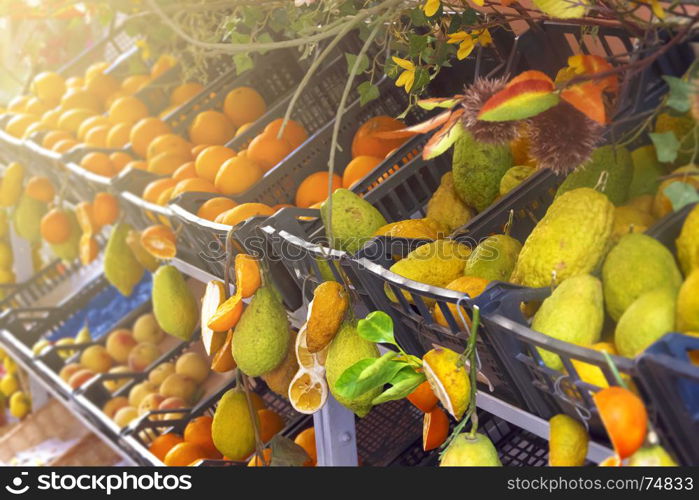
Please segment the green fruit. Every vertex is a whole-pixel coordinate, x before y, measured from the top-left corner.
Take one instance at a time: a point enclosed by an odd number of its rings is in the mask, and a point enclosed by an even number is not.
[[[426,216],[430,219],[437,221],[447,228],[449,233],[466,224],[473,216],[473,211],[459,197],[455,189],[452,172],[448,172],[442,176],[439,186],[428,203]]]
[[[249,304],[244,310],[234,332],[232,343],[232,353],[239,369],[249,376],[253,377],[262,375],[276,369],[284,360],[288,347],[290,327],[286,312],[280,300],[271,287],[265,286],[257,291]]]
[[[676,325],[678,330],[684,332],[699,331],[699,267],[690,273],[680,288],[677,298]]]
[[[676,467],[678,465],[662,446],[658,445],[654,445],[652,446],[644,446],[634,453],[628,460],[628,466],[639,466],[643,467],[652,466],[661,466]]]
[[[613,145],[608,145],[595,149],[589,161],[579,167],[566,178],[557,191],[556,198],[566,192],[582,187],[593,188],[606,195],[614,205],[621,205],[627,200],[629,187],[633,174],[633,166],[631,156],[627,149]],[[600,178],[606,171],[606,181],[600,182]]]
[[[153,280],[152,297],[153,313],[160,328],[167,333],[185,341],[190,340],[198,323],[199,315],[199,306],[185,280],[183,276],[178,269],[170,265],[163,265],[154,273]]]
[[[596,269],[603,257],[612,231],[614,208],[605,195],[589,188],[578,188],[557,197],[525,242],[521,251],[510,279],[514,283],[532,287],[541,287],[548,286],[553,282],[561,282],[569,277],[592,272]]]
[[[353,253],[357,252],[373,235],[376,230],[388,223],[376,208],[353,192],[346,189],[337,189],[332,195],[332,220],[329,224],[329,209],[327,199],[320,207],[321,217],[326,228],[331,228],[330,237],[333,248]]]
[[[680,234],[676,240],[677,256],[682,270],[685,276],[689,276],[693,269],[699,268],[699,204],[696,204],[689,213],[683,224]]]
[[[676,291],[679,287],[682,281],[680,272],[670,251],[655,239],[644,234],[632,233],[623,236],[609,253],[602,267],[602,274],[606,307],[607,311],[614,320],[618,322],[626,309],[641,295],[656,288],[668,287]]]
[[[589,346],[600,340],[604,319],[604,312],[602,286],[598,279],[588,274],[582,274],[567,279],[560,284],[548,298],[544,300],[533,319],[531,328],[559,340],[583,346]],[[559,370],[563,369],[563,364],[558,355],[543,349],[537,348],[545,364],[552,369]]]
[[[498,467],[502,465],[495,447],[488,437],[477,432],[473,438],[469,438],[468,434],[462,433],[457,436],[445,451],[440,460],[440,467],[454,467],[475,466],[479,467],[488,466],[494,466]]]
[[[126,239],[132,227],[125,223],[118,223],[112,229],[104,254],[104,273],[107,280],[124,296],[130,296],[134,288],[140,281],[145,270],[135,257],[126,242]]]
[[[217,450],[228,458],[234,460],[245,460],[255,449],[255,440],[254,423],[248,409],[247,397],[243,391],[238,389],[231,389],[224,394],[219,401],[214,414],[211,429],[212,440]]]
[[[689,113],[675,116],[667,113],[662,113],[657,116],[655,127],[655,133],[673,132],[677,140],[681,142],[677,157],[673,164],[677,166],[686,164],[691,160],[692,154],[696,145],[694,134],[691,133],[696,123]]]
[[[667,333],[673,331],[675,322],[676,289],[657,288],[641,295],[624,311],[616,326],[614,339],[617,350],[622,356],[633,358],[642,352],[651,344]]]
[[[21,237],[31,242],[37,243],[41,241],[40,225],[41,220],[48,210],[47,205],[22,193],[18,204],[13,213],[13,223],[15,232]]]
[[[70,223],[70,236],[67,241],[59,244],[54,244],[50,245],[53,252],[57,257],[64,261],[71,262],[79,257],[79,247],[81,234],[81,230],[74,212],[72,211],[65,211]]]
[[[468,258],[464,271],[464,276],[474,276],[483,278],[492,281],[496,280],[503,281],[508,281],[517,261],[517,258],[522,248],[521,242],[507,235],[493,235],[482,241],[474,250]]]
[[[454,185],[456,192],[464,203],[480,212],[487,208],[499,195],[501,178],[512,166],[512,156],[508,145],[497,145],[481,143],[475,140],[468,132],[464,133],[455,144],[452,165]]]
[[[665,169],[657,159],[657,154],[653,144],[636,148],[631,154],[633,165],[633,175],[628,194],[629,199],[646,194],[654,195],[658,188],[660,182],[659,177],[665,175]]]
[[[380,387],[372,390],[355,399],[349,400],[339,395],[335,390],[335,384],[344,371],[360,360],[379,357],[378,349],[374,343],[360,337],[356,329],[356,322],[344,322],[329,345],[325,364],[326,372],[326,378],[330,391],[337,401],[360,417],[364,416],[371,410],[372,402],[382,391]]]
[[[549,440],[549,466],[564,466],[568,467],[577,466],[583,466],[585,463],[588,449],[589,437],[585,426],[575,419],[565,414],[557,414],[549,420],[550,427]]]
[[[518,186],[524,181],[536,172],[536,168],[524,165],[525,166],[515,166],[506,171],[506,172],[500,181],[499,190],[499,194],[503,196]]]

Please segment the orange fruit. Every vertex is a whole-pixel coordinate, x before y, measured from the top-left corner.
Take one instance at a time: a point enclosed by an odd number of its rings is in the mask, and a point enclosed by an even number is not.
[[[109,68],[109,64],[104,61],[97,61],[89,66],[86,70],[84,76],[84,80],[90,79],[99,73],[103,73]]]
[[[119,172],[124,169],[127,165],[133,161],[133,158],[128,154],[124,152],[119,151],[112,153],[109,157],[116,171]]]
[[[52,149],[54,145],[58,142],[62,140],[74,140],[72,135],[68,132],[60,130],[53,130],[48,132],[44,136],[42,140],[42,146],[48,149]]]
[[[351,188],[354,184],[362,179],[378,165],[382,162],[382,158],[361,155],[352,159],[346,167],[343,176],[342,183],[343,187],[348,189]]]
[[[260,435],[262,442],[267,443],[279,432],[284,428],[285,424],[283,419],[274,411],[267,409],[257,410],[260,426]]]
[[[189,178],[191,179],[186,179],[177,183],[172,193],[172,198],[174,198],[185,192],[204,192],[217,193],[218,191],[212,183],[204,179],[198,178]]]
[[[329,172],[321,171],[312,174],[305,178],[299,186],[296,193],[295,200],[296,206],[302,208],[308,208],[315,204],[320,203],[326,200],[328,196],[328,188]],[[334,173],[332,183],[332,192],[342,187],[342,179]]]
[[[78,141],[68,138],[70,139],[62,139],[56,142],[50,149],[59,153],[65,153],[70,150],[74,148],[75,146],[80,145]]]
[[[79,245],[79,256],[80,260],[83,265],[88,265],[97,258],[99,251],[99,246],[96,239],[92,235],[88,234],[82,234],[80,238]]]
[[[93,215],[95,222],[98,226],[103,226],[113,224],[118,218],[120,211],[118,199],[114,196],[105,192],[96,193],[92,203],[93,209]]]
[[[241,253],[236,255],[234,264],[236,279],[236,293],[240,293],[243,298],[250,298],[257,290],[261,284],[261,275],[259,263],[257,259],[250,255]]]
[[[167,118],[168,118],[171,113],[172,113],[179,108],[179,107],[170,105],[158,113],[158,118],[165,120]]]
[[[26,105],[31,98],[31,96],[19,96],[12,98],[9,102],[6,109],[10,112],[19,113],[23,113],[26,107]]]
[[[181,436],[174,433],[167,433],[159,436],[154,439],[149,446],[149,451],[160,460],[163,461],[168,452],[176,445],[185,442]]]
[[[269,448],[265,448],[267,449],[262,450],[262,461],[260,458],[255,452],[252,457],[249,461],[247,465],[249,467],[257,467],[268,466],[271,464],[272,454],[272,450]]]
[[[86,120],[94,115],[94,110],[79,108],[75,108],[66,111],[59,116],[58,125],[59,129],[67,131],[73,134],[77,133],[82,123]]]
[[[156,258],[165,260],[174,258],[176,255],[176,237],[172,229],[164,225],[153,225],[142,231],[140,239],[141,245],[146,251]]]
[[[91,235],[95,234],[99,229],[99,227],[95,221],[93,206],[91,202],[79,202],[75,208],[75,212],[79,227],[84,234]]]
[[[169,201],[169,200],[173,198],[172,194],[175,188],[174,186],[165,189],[158,198],[157,200],[157,204],[161,206],[165,206]]]
[[[138,169],[140,170],[147,171],[148,169],[148,165],[146,162],[142,161],[130,161],[124,168]]]
[[[47,242],[51,244],[59,244],[63,243],[69,239],[71,235],[71,225],[70,220],[66,212],[57,208],[53,208],[42,217],[40,224],[40,230],[42,238]]]
[[[97,73],[85,79],[85,88],[104,102],[109,97],[114,93],[120,90],[121,88],[120,82],[112,75],[103,73]]]
[[[216,217],[215,222],[231,226],[233,226],[252,217],[259,216],[270,216],[274,214],[274,209],[262,203],[244,203],[222,213]]]
[[[416,407],[420,410],[426,413],[432,411],[438,403],[438,399],[434,394],[428,382],[426,380],[416,388],[412,393],[407,396],[407,399]]]
[[[207,326],[212,330],[218,332],[225,332],[235,327],[241,316],[243,311],[243,303],[241,295],[237,293],[227,299],[227,300],[220,304],[216,311],[209,319]]]
[[[213,183],[219,170],[225,161],[237,155],[232,149],[219,145],[206,147],[196,158],[195,163],[196,171],[198,176]]]
[[[124,96],[126,97],[121,97],[114,101],[109,108],[108,113],[109,120],[112,124],[127,123],[132,125],[142,119],[147,117],[149,113],[147,106],[142,101],[135,97],[131,96]]]
[[[203,203],[199,208],[196,215],[199,217],[213,222],[218,215],[237,206],[236,202],[229,198],[223,197],[214,197]]]
[[[310,459],[310,465],[315,465],[317,461],[317,451],[315,437],[315,429],[313,426],[302,431],[298,434],[294,440],[295,443],[304,449],[308,455]]]
[[[80,140],[84,140],[86,135],[92,128],[103,125],[110,125],[109,121],[107,117],[103,115],[93,115],[82,122],[79,127],[77,131],[77,136]]]
[[[119,149],[125,147],[129,143],[129,139],[131,127],[132,126],[128,123],[123,122],[112,126],[107,135],[106,143],[108,148],[113,149]]]
[[[262,169],[254,162],[247,158],[240,158],[236,156],[225,161],[218,171],[215,180],[215,185],[220,192],[227,195],[237,195],[246,191],[260,180],[263,175]],[[205,155],[203,153],[200,158]]]
[[[197,177],[195,165],[194,161],[189,161],[176,169],[172,176],[175,181],[179,181],[184,180],[189,178],[193,178]]]
[[[154,64],[151,68],[150,75],[153,80],[157,78],[169,70],[177,65],[177,61],[172,55],[168,54],[162,54]]]
[[[255,90],[249,87],[239,87],[231,90],[225,97],[223,108],[224,112],[230,119],[234,126],[238,127],[244,124],[255,121],[265,113],[266,109],[266,104],[262,96]]]
[[[298,147],[308,139],[308,134],[304,127],[299,122],[292,120],[288,120],[281,137],[285,138],[294,148]],[[283,118],[279,118],[274,120],[267,125],[264,130],[264,133],[272,135],[276,137],[280,129],[283,122]]]
[[[174,179],[168,178],[161,178],[163,179],[158,179],[151,182],[146,186],[143,192],[142,197],[145,201],[152,203],[157,203],[158,199],[163,192],[164,191],[169,188],[173,188],[178,183]]]
[[[58,103],[66,90],[66,84],[62,76],[54,72],[45,71],[36,75],[33,79],[31,85],[31,90],[38,98],[47,103]]]
[[[634,454],[643,444],[646,438],[648,418],[647,411],[641,399],[629,390],[616,386],[612,386],[601,390],[593,395],[593,399],[598,409],[600,417],[609,437],[614,449],[620,457],[624,459]]]
[[[382,139],[373,136],[378,132],[390,131],[400,129],[405,127],[405,123],[388,116],[382,115],[371,118],[361,125],[354,135],[352,143],[352,156],[355,157],[363,155],[384,158],[391,151],[396,148],[401,146],[407,138],[395,139]]]
[[[25,113],[32,114],[38,116],[42,115],[49,110],[47,106],[42,101],[35,97],[31,97],[27,102],[25,106]]]
[[[108,110],[112,105],[115,101],[123,97],[125,97],[131,95],[122,90],[118,90],[118,91],[112,94],[105,100],[104,105],[105,109]]]
[[[177,153],[164,152],[157,155],[148,162],[148,171],[160,175],[172,175],[177,169],[179,167],[190,161],[190,158]]]
[[[103,110],[103,106],[100,98],[87,90],[72,88],[67,91],[61,98],[60,105],[63,110],[78,109],[89,109],[97,113],[101,113]]]
[[[609,457],[608,457],[602,461],[597,465],[600,467],[615,467],[620,466],[622,465],[621,460],[617,455],[613,455]]]
[[[48,178],[41,176],[34,176],[29,179],[25,188],[25,191],[28,196],[34,199],[48,204],[55,198],[55,190],[51,182]]]
[[[113,176],[116,172],[112,162],[106,154],[99,152],[92,152],[87,154],[81,159],[80,164],[82,167],[96,174],[108,177]]]
[[[267,134],[260,134],[251,141],[247,149],[247,157],[259,165],[265,171],[269,170],[280,162],[294,150],[293,146],[284,138],[277,138],[276,136]]]
[[[129,76],[124,79],[121,84],[121,89],[129,95],[137,93],[141,88],[147,85],[150,81],[150,76],[143,74],[138,74]]]
[[[281,204],[274,205],[273,208],[277,211],[281,210],[283,208],[291,208],[295,205],[285,203],[281,203]]]
[[[235,135],[235,127],[228,117],[224,114],[220,112],[212,110],[200,112],[194,119],[189,128],[189,137],[192,143],[196,145],[202,144],[217,145],[223,145],[230,141]]]
[[[161,153],[166,152],[176,153],[182,156],[187,156],[193,158],[191,151],[192,147],[191,143],[190,143],[178,135],[173,133],[165,133],[152,140],[148,146],[146,157],[149,160]]]
[[[183,434],[185,442],[192,443],[198,446],[206,452],[209,456],[221,458],[221,455],[214,445],[211,432],[213,417],[206,415],[204,416],[200,416],[190,421],[186,426]]]
[[[108,133],[111,127],[110,125],[100,125],[102,126],[97,126],[90,129],[85,136],[84,140],[85,144],[93,147],[102,148],[106,148],[106,142]]]
[[[255,122],[249,122],[244,124],[239,127],[238,128],[236,132],[235,137],[237,137],[241,135],[249,129],[254,123]]]
[[[166,466],[188,466],[199,460],[210,458],[205,450],[204,450],[195,444],[184,441],[175,445],[168,451],[163,460],[163,461]]]
[[[51,109],[45,112],[41,117],[41,123],[43,123],[52,129],[56,129],[58,126],[58,121],[61,115],[62,111],[59,107],[54,109]]]
[[[204,89],[203,85],[197,82],[187,82],[176,87],[172,92],[170,96],[170,102],[172,106],[177,107],[185,103],[191,99]]]
[[[131,129],[130,134],[130,140],[132,149],[141,157],[146,158],[149,146],[153,140],[162,135],[168,134],[172,131],[169,126],[158,118],[152,117],[141,118]]]
[[[210,146],[207,144],[198,144],[200,145],[193,146],[191,149],[191,154],[194,159],[196,159],[201,152],[202,152]]]
[[[428,451],[432,450],[442,445],[448,437],[449,431],[449,419],[445,411],[436,406],[433,410],[424,414],[423,419],[423,450]]]
[[[25,132],[22,139],[26,139],[30,137],[36,132],[38,132],[46,130],[49,128],[44,124],[40,122],[34,122],[26,128]]]
[[[73,76],[75,77],[70,77],[67,79],[65,81],[66,88],[79,88],[84,86],[84,79],[81,77]]]
[[[24,135],[28,127],[37,121],[37,119],[34,115],[24,114],[18,114],[11,118],[8,122],[4,130],[11,135],[17,138],[22,138]]]
[[[213,355],[211,366],[211,369],[219,373],[224,373],[235,369],[237,365],[232,355],[232,344],[233,330],[228,330],[224,342]],[[238,307],[242,308],[242,304]]]

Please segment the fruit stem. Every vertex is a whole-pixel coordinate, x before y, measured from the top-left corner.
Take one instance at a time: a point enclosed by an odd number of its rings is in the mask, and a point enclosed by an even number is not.
[[[509,212],[508,221],[505,226],[504,231],[504,235],[509,236],[513,224],[514,214],[514,210],[510,210]]]
[[[263,449],[264,443],[262,443],[257,415],[252,403],[249,386],[247,382],[247,378],[239,368],[236,372],[237,386],[242,386],[244,392],[246,397],[247,406],[250,417],[252,421],[255,439],[255,453],[258,463],[264,466],[270,466],[271,460],[269,464],[265,459]]]
[[[601,351],[603,356],[604,356],[606,361],[612,372],[618,385],[623,388],[628,390],[628,386],[621,376],[614,362],[609,354],[605,351]]]

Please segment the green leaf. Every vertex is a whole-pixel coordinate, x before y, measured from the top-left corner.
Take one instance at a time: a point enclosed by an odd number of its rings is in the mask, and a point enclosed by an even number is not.
[[[694,92],[693,90],[693,86],[690,82],[671,76],[666,75],[662,77],[667,83],[669,87],[667,105],[675,110],[683,113],[689,111],[691,107],[691,98]]]
[[[689,204],[699,201],[699,194],[694,186],[685,182],[677,181],[670,184],[664,189],[664,193],[670,201],[674,211],[677,211]]]
[[[413,392],[418,386],[426,380],[425,374],[416,372],[413,368],[407,367],[400,370],[389,383],[393,385],[371,401],[373,406],[390,401],[403,399]]]
[[[409,12],[409,16],[414,27],[421,27],[427,25],[428,23],[427,17],[425,16],[424,12],[420,7],[416,7]]]
[[[270,441],[269,445],[272,451],[271,456],[270,466],[277,466],[281,467],[288,466],[302,466],[311,459],[303,448],[288,438],[278,434]]]
[[[422,52],[422,51],[426,49],[428,45],[428,35],[423,35],[409,34],[409,55],[411,58],[415,58],[419,56]]]
[[[365,53],[359,60],[357,69],[356,74],[360,74],[365,72],[369,66],[369,60]],[[344,53],[347,61],[347,66],[348,74],[350,74],[357,60],[357,55],[349,53]]]
[[[393,330],[394,326],[391,317],[383,311],[375,311],[368,314],[365,318],[358,321],[357,331],[361,337],[372,342],[379,343],[387,343],[397,345],[394,336]]]
[[[359,361],[344,371],[337,380],[335,384],[335,391],[342,397],[349,399],[354,399],[359,397],[371,390],[384,385],[390,381],[396,374],[399,371],[407,365],[404,362],[392,360],[397,354],[393,352],[384,354],[381,358],[369,358]]]
[[[366,81],[359,84],[357,88],[358,92],[359,92],[360,104],[362,106],[373,100],[378,98],[380,95],[379,88],[375,85],[368,81]]]
[[[256,42],[261,43],[268,43],[273,42],[273,39],[269,33],[265,32],[259,34],[256,39]],[[264,54],[268,52],[268,50],[261,50],[259,53]]]
[[[462,26],[469,26],[474,25],[478,21],[477,12],[475,9],[469,8],[464,11],[462,18]]]
[[[240,53],[233,56],[234,63],[236,67],[237,74],[239,75],[252,68],[254,64],[252,58],[247,54]]]
[[[459,103],[460,99],[456,97],[451,97],[449,98],[430,98],[424,99],[417,101],[417,105],[421,108],[427,110],[432,110],[437,108],[441,108],[446,109],[452,108]]]
[[[415,71],[415,77],[411,93],[416,94],[420,94],[429,83],[431,79],[429,71],[423,67],[417,67]]]
[[[677,154],[680,146],[680,143],[672,130],[664,133],[648,133],[655,147],[658,160],[662,162],[672,162],[677,158]]]

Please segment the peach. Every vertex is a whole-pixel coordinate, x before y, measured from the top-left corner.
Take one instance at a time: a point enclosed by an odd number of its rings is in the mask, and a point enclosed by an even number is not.
[[[154,362],[159,358],[161,354],[159,348],[155,344],[147,342],[141,342],[133,348],[128,358],[128,366],[134,371],[141,372],[145,370]]]
[[[141,401],[138,407],[139,415],[142,415],[150,411],[158,409],[160,404],[167,398],[157,393],[152,393],[145,396]]]
[[[129,404],[135,408],[137,408],[142,400],[149,394],[158,392],[158,386],[147,381],[144,381],[132,387],[129,393]]]
[[[159,385],[171,374],[175,373],[175,364],[171,362],[162,363],[151,370],[148,377],[149,381]]]
[[[110,392],[112,393],[116,391],[130,381],[131,377],[124,378],[107,380],[103,382],[104,387]],[[122,365],[111,368],[108,373],[110,374],[131,373],[131,370],[127,366]]]
[[[159,390],[160,394],[166,397],[179,397],[190,403],[197,389],[196,383],[191,379],[179,374],[175,373],[168,376],[161,385]]]
[[[60,378],[65,381],[68,382],[72,376],[77,372],[83,369],[81,365],[77,363],[70,363],[63,366],[59,373]]]
[[[193,352],[189,352],[180,356],[176,363],[175,370],[177,374],[185,376],[200,384],[205,381],[208,376],[210,371],[209,364],[201,355]]]
[[[102,410],[108,418],[113,418],[117,411],[122,408],[128,406],[128,399],[125,397],[118,397],[110,399],[103,407]]]
[[[167,397],[159,406],[158,410],[176,410],[189,409],[190,405],[183,399],[179,397]],[[172,412],[174,413],[161,414],[161,420],[175,420],[183,418],[186,414],[182,412]]]
[[[122,428],[128,425],[132,421],[138,417],[138,410],[134,407],[130,406],[126,406],[119,409],[114,416],[113,420],[118,427]]]
[[[93,345],[86,348],[82,353],[80,357],[80,364],[85,368],[98,373],[105,373],[112,367],[112,359],[103,345]]]
[[[154,344],[158,344],[163,340],[165,333],[160,328],[153,314],[149,313],[141,316],[137,319],[133,326],[133,336],[137,342],[149,342]]]
[[[93,370],[87,369],[80,369],[70,377],[68,383],[71,388],[76,389],[81,386],[89,380],[93,378],[96,374]]]
[[[129,330],[123,329],[112,331],[109,335],[106,342],[106,349],[110,356],[118,363],[126,363],[130,352],[138,343],[134,338]]]

